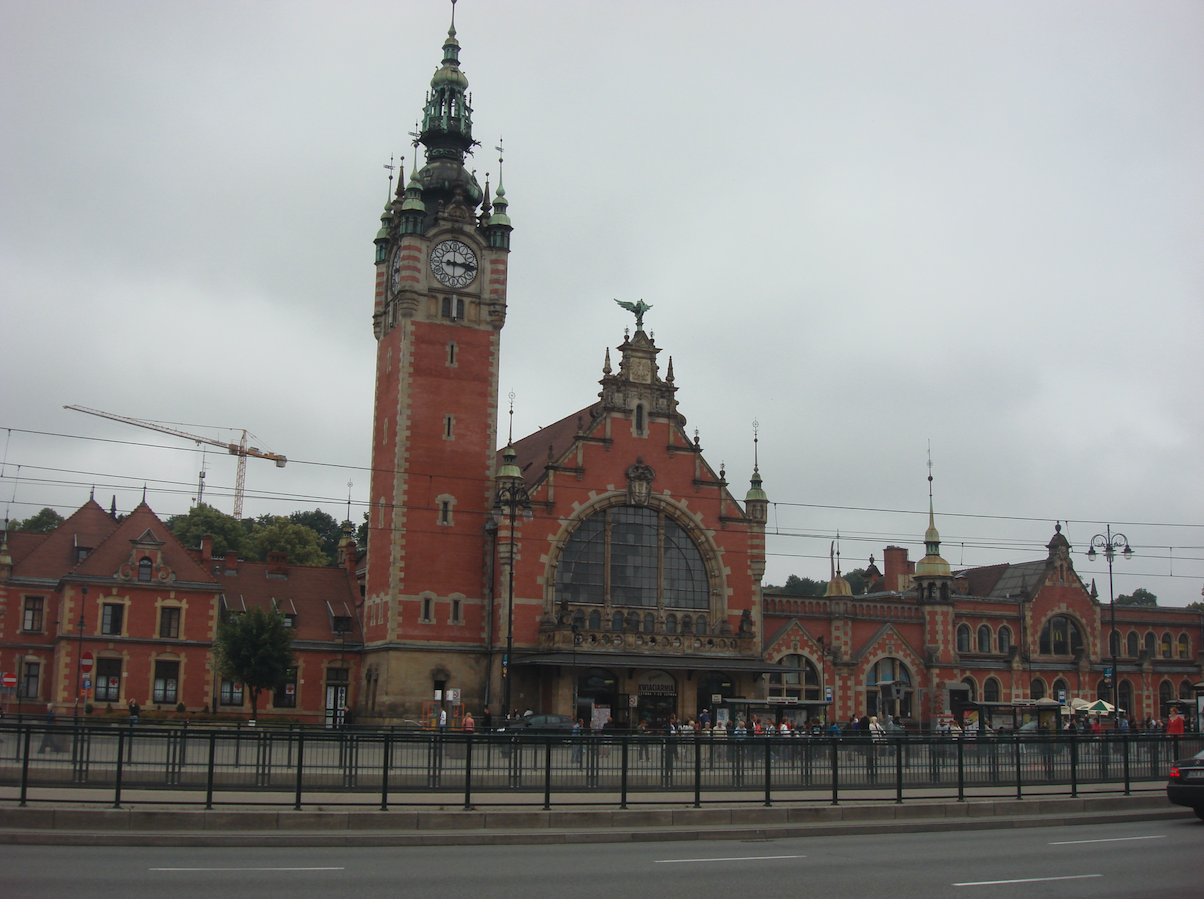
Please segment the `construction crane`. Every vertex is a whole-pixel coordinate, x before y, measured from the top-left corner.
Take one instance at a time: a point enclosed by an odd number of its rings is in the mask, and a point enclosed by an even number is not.
[[[241,430],[241,439],[239,444],[230,443],[186,432],[153,422],[115,414],[77,405],[66,405],[65,409],[81,412],[189,439],[198,444],[205,444],[225,448],[229,454],[238,457],[233,518],[241,520],[245,486],[246,460],[248,456],[274,461],[277,468],[284,468],[288,461],[284,455],[261,451],[257,448],[248,446],[248,433],[245,429]]]

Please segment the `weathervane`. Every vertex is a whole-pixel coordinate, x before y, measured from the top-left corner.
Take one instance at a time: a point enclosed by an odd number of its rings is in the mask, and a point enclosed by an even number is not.
[[[615,299],[615,302],[621,307],[635,314],[636,318],[636,328],[637,332],[643,331],[643,319],[644,313],[653,308],[651,305],[647,304],[641,299],[634,303],[632,303]]]

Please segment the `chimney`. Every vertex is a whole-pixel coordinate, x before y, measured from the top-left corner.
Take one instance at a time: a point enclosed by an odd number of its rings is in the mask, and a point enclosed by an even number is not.
[[[206,563],[212,561],[214,537],[212,534],[204,534],[201,540],[201,562]]]
[[[288,573],[288,559],[289,557],[287,552],[276,551],[267,553],[267,575],[272,576],[285,577]]]
[[[236,575],[238,571],[238,560],[237,551],[232,550],[225,553],[225,573],[228,575]]]
[[[907,575],[915,569],[908,560],[908,551],[906,547],[889,546],[884,549],[884,590],[900,592],[908,587]]]

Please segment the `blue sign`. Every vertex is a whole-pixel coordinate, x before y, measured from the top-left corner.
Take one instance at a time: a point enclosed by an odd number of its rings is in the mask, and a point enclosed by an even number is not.
[[[83,678],[83,688],[88,691],[92,686],[92,682],[91,678]]]

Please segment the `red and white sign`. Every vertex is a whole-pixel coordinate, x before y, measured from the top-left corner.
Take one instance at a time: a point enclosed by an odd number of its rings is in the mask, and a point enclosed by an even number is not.
[[[8,688],[16,687],[18,682],[17,674],[5,671],[0,677],[0,683],[3,687]]]
[[[94,665],[94,654],[90,651],[84,653],[81,658],[80,665],[81,668],[84,673],[90,673]]]

